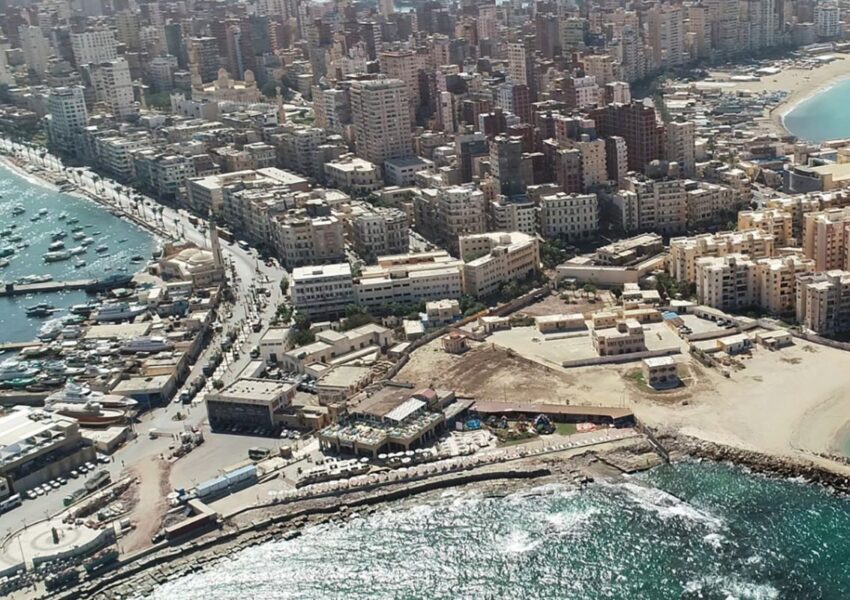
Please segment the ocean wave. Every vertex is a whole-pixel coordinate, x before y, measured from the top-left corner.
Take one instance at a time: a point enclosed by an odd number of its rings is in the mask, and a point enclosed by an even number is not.
[[[726,600],[773,600],[779,597],[779,591],[774,587],[768,584],[761,584],[749,581],[745,581],[735,578],[726,578],[718,576],[708,576],[687,582],[685,586],[685,591],[691,593],[716,593],[725,594]]]
[[[625,492],[633,502],[650,511],[654,512],[663,519],[678,518],[693,522],[700,523],[714,529],[720,529],[724,523],[723,519],[693,505],[663,490],[629,482],[625,482],[612,486]]]
[[[507,554],[523,554],[531,551],[538,547],[542,542],[540,539],[532,540],[529,532],[522,530],[513,530],[507,535],[502,537],[497,540],[500,551]]]

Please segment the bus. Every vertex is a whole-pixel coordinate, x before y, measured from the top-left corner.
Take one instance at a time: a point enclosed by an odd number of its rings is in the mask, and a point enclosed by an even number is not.
[[[9,510],[21,505],[22,501],[20,494],[15,494],[0,502],[0,513],[4,513]]]
[[[269,457],[272,451],[268,448],[262,447],[253,447],[248,450],[248,455],[250,459],[254,461],[263,460]]]

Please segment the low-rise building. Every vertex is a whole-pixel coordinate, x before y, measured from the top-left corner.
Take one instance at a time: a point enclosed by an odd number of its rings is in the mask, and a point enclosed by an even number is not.
[[[451,354],[460,354],[469,349],[468,340],[466,335],[457,331],[453,331],[441,337],[441,343],[444,350],[445,351]]]
[[[617,320],[615,326],[600,328],[594,327],[591,331],[591,338],[594,350],[601,356],[614,356],[642,352],[646,351],[645,337],[642,325],[634,319]]]
[[[462,316],[459,301],[455,299],[440,299],[442,300],[431,301],[426,303],[426,314],[429,325],[437,327],[451,323],[458,319]]]
[[[797,275],[796,308],[797,321],[801,326],[818,334],[829,335],[850,331],[850,272],[837,270],[820,273]]]
[[[357,304],[369,308],[375,308],[396,304],[408,305],[417,304],[422,301],[438,300],[446,298],[459,298],[463,293],[463,263],[443,251],[396,255],[378,257],[377,265],[364,267],[354,284],[354,293]]]
[[[337,160],[325,163],[323,168],[327,185],[338,188],[350,194],[357,196],[366,195],[381,188],[383,184],[379,168],[374,164],[368,161],[349,154],[341,157]]]
[[[752,260],[774,257],[776,251],[774,238],[757,229],[753,230],[730,232],[710,233],[687,237],[678,237],[670,239],[669,273],[680,282],[696,282],[697,272],[696,266],[698,259],[706,257],[721,257],[733,254],[743,255]]]
[[[345,308],[355,302],[352,274],[350,266],[347,262],[327,265],[294,268],[291,277],[290,291],[292,302],[296,309],[312,317],[341,315],[345,313]]]
[[[497,292],[501,286],[507,282],[521,280],[537,272],[540,266],[539,246],[537,238],[518,232],[493,232],[475,235],[463,236],[459,239],[460,251],[465,261],[463,266],[464,280],[464,289],[467,294],[478,297],[486,296]]]
[[[286,327],[269,327],[263,334],[259,341],[258,345],[260,356],[265,362],[273,364],[278,362],[279,358],[292,347],[292,332],[290,328]]]
[[[221,430],[235,426],[249,429],[260,428],[270,431],[276,430],[275,413],[290,404],[297,388],[294,384],[268,379],[239,378],[221,390],[208,393],[205,400],[209,422],[213,430]]]
[[[642,372],[645,384],[653,388],[660,389],[679,386],[680,382],[678,375],[676,362],[672,357],[666,356],[661,357],[651,357],[642,360]]]
[[[538,330],[543,334],[586,329],[586,325],[584,317],[581,313],[572,313],[570,314],[557,314],[538,316],[534,318],[535,324]]]
[[[316,341],[311,344],[293,349],[284,353],[280,360],[285,369],[303,373],[313,363],[331,363],[340,364],[344,362],[346,357],[356,358],[368,351],[381,351],[389,346],[392,338],[391,330],[376,324],[368,324],[343,332],[331,330],[320,331],[315,335]]]

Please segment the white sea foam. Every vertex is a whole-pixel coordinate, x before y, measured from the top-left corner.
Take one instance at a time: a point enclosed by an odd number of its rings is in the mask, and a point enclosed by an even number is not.
[[[707,576],[686,583],[685,591],[690,593],[709,592],[725,594],[726,600],[773,600],[779,597],[779,590],[768,584],[761,584],[749,581],[745,581],[735,578],[725,578],[717,576]]]
[[[723,523],[722,518],[715,516],[684,501],[671,494],[659,489],[627,482],[615,486],[626,492],[631,499],[646,509],[655,512],[663,519],[678,518],[703,524],[713,529],[722,527]]]
[[[520,554],[529,552],[535,549],[541,544],[541,540],[532,540],[530,535],[527,531],[519,530],[513,530],[506,536],[498,540],[501,552],[509,554]]]

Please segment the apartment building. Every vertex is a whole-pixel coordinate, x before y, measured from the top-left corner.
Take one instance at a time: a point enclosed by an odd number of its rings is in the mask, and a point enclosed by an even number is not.
[[[76,152],[80,144],[80,137],[83,130],[88,124],[88,115],[85,102],[84,91],[82,87],[60,87],[51,89],[47,97],[48,124],[47,129],[48,139],[51,146],[61,152],[70,154]]]
[[[387,79],[359,80],[352,83],[350,93],[352,118],[356,152],[358,156],[376,165],[383,165],[386,160],[412,155],[411,116],[407,86],[401,79]]]
[[[795,245],[796,241],[793,231],[793,221],[791,213],[785,210],[773,208],[769,208],[752,211],[742,211],[738,213],[737,224],[737,230],[759,229],[765,235],[772,236],[777,248]]]
[[[796,281],[797,275],[814,272],[814,261],[795,255],[763,259],[755,261],[756,274],[757,302],[761,307],[770,312],[778,315],[795,313],[796,299]]]
[[[755,263],[746,256],[739,254],[730,254],[725,256],[704,257],[697,259],[695,263],[697,295],[698,301],[702,304],[725,311],[741,309],[755,305],[757,301],[756,270]]]
[[[842,270],[832,270],[820,273],[797,275],[796,312],[797,322],[805,328],[821,335],[832,335],[850,331],[850,272]]]
[[[338,160],[325,163],[324,168],[325,180],[328,186],[335,187],[355,196],[363,196],[379,189],[384,185],[378,166],[368,161],[350,154],[341,156]]]
[[[431,242],[448,249],[453,255],[459,252],[459,236],[484,233],[487,229],[485,194],[471,184],[441,188],[425,188],[414,196],[414,221],[416,230]]]
[[[721,224],[725,225],[724,220],[733,218],[737,204],[737,195],[731,188],[713,183],[689,181],[685,181],[685,197],[688,227],[693,229]]]
[[[224,200],[225,188],[236,186],[232,191],[249,188],[259,191],[264,189],[268,195],[282,197],[297,192],[306,192],[310,190],[309,181],[293,173],[277,168],[271,167],[254,170],[248,170],[219,174],[210,175],[203,177],[193,178],[188,181],[187,192],[189,206],[198,214],[224,214]]]
[[[402,210],[395,208],[374,207],[370,210],[361,211],[350,219],[350,239],[353,246],[358,255],[368,261],[380,256],[406,253],[409,248],[409,220],[407,214]]]
[[[355,281],[354,286],[355,299],[359,305],[369,308],[377,308],[394,304],[409,305],[418,303],[423,300],[428,301],[458,298],[463,294],[463,282],[464,268],[463,262],[452,257],[445,250],[425,253],[405,254],[378,257],[377,265],[363,267],[361,274]]]
[[[824,271],[840,269],[847,270],[850,265],[848,254],[850,250],[850,207],[834,208],[804,215],[803,220],[803,250],[806,257],[815,260],[816,271]]]
[[[111,114],[120,119],[124,119],[138,115],[139,108],[134,99],[129,64],[125,58],[119,57],[114,60],[104,62],[85,65],[84,71],[91,86],[94,90],[97,102],[104,104]]]
[[[312,318],[323,317],[338,317],[344,315],[346,307],[355,303],[351,266],[347,263],[338,263],[326,265],[314,265],[293,268],[290,280],[290,292],[292,303],[297,310],[308,315]]]
[[[773,237],[765,234],[759,230],[751,230],[735,232],[722,232],[714,234],[702,234],[695,236],[671,238],[670,243],[670,250],[669,269],[672,276],[679,281],[696,282],[697,273],[696,266],[697,260],[704,257],[721,257],[726,255],[737,254],[745,255],[752,260],[774,257],[776,251]]]
[[[464,273],[464,289],[467,294],[478,297],[488,296],[498,291],[504,283],[523,279],[539,270],[540,260],[538,240],[534,237],[518,232],[492,232],[483,234],[460,236],[459,241],[459,248],[461,257],[479,256],[471,260],[465,260],[463,267]]]
[[[102,63],[115,60],[118,56],[117,48],[118,42],[114,35],[113,31],[108,28],[101,28],[78,32],[70,32],[71,47],[75,63],[78,67],[92,63]]]
[[[596,237],[599,227],[599,217],[598,198],[596,194],[568,194],[560,192],[555,194],[542,196],[539,201],[539,228],[541,235],[545,238],[559,238],[569,241],[581,240]]]
[[[631,174],[624,179],[625,189],[612,196],[613,216],[612,221],[620,227],[624,232],[653,231],[664,234],[672,234],[684,232],[687,228],[687,197],[684,179],[652,179],[636,174]]]

